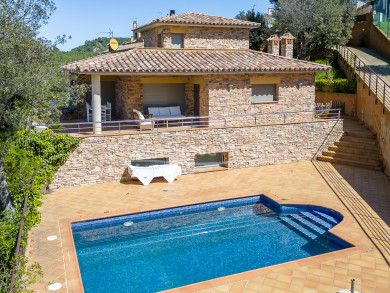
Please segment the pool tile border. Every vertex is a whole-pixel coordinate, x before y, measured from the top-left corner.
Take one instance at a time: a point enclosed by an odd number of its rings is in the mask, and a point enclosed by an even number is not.
[[[292,268],[321,262],[325,260],[330,259],[347,256],[364,252],[373,251],[372,247],[360,244],[359,239],[344,234],[345,230],[355,221],[346,208],[327,207],[326,204],[320,206],[317,202],[306,200],[292,200],[280,199],[277,195],[267,192],[252,192],[247,194],[239,196],[235,195],[214,197],[201,201],[188,200],[170,204],[161,203],[157,206],[148,206],[141,208],[101,213],[97,214],[81,215],[76,218],[68,218],[60,219],[59,223],[64,256],[64,259],[68,292],[80,293],[84,293],[77,257],[71,226],[72,223],[95,220],[101,218],[124,216],[128,214],[162,210],[162,209],[175,208],[187,205],[193,205],[222,200],[237,199],[259,195],[264,195],[277,203],[281,205],[301,205],[305,206],[309,205],[313,206],[326,208],[337,212],[343,216],[343,221],[328,231],[333,235],[352,245],[352,247],[319,255],[266,267],[231,275],[188,285],[163,291],[161,292],[168,293],[193,292],[210,288],[229,283],[235,282],[282,271],[288,268]]]

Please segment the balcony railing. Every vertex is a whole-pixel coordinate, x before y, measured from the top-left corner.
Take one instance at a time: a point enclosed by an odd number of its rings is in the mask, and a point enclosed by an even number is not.
[[[340,119],[340,109],[319,109],[312,111],[269,112],[267,113],[243,114],[208,116],[158,119],[132,120],[111,121],[101,122],[80,122],[37,125],[34,126],[35,131],[41,131],[46,129],[50,129],[56,132],[70,134],[88,135],[105,133],[106,134],[115,134],[138,133],[142,130],[147,130],[155,132],[163,132],[170,130],[202,129],[213,127],[226,127],[251,126],[263,124],[273,124],[278,123],[283,124],[287,123],[311,121],[323,119]]]
[[[383,103],[384,107],[388,110],[390,110],[390,85],[388,84],[367,65],[350,50],[344,46],[338,46],[337,49],[339,53],[349,65],[354,69],[356,73],[363,81],[368,87],[373,94],[377,97],[379,101]]]

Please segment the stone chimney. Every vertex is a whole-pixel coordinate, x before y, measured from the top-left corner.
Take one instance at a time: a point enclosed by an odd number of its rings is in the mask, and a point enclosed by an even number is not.
[[[132,41],[135,41],[137,38],[137,33],[133,31]],[[138,21],[133,21],[133,30],[137,28],[138,27],[137,22]]]
[[[276,35],[272,35],[267,39],[268,43],[268,53],[271,54],[275,55],[279,55],[279,51],[280,41],[279,37],[275,34]]]
[[[286,33],[280,38],[281,42],[281,56],[292,58],[293,58],[293,42],[295,38],[293,37],[291,33]]]

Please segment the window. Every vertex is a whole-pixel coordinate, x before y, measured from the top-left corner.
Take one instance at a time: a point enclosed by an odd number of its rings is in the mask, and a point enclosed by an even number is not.
[[[195,156],[195,169],[209,168],[216,167],[225,167],[225,158],[224,160],[225,154],[223,153],[213,153],[211,154],[199,154]]]
[[[175,33],[171,34],[171,48],[183,48],[183,34],[178,34]]]
[[[276,101],[276,85],[274,84],[253,84],[252,87],[252,94],[251,101],[254,102],[259,102]]]
[[[168,163],[168,159],[166,158],[155,158],[151,159],[133,160],[131,161],[131,165],[136,166],[142,167],[146,167],[154,165],[163,165]]]

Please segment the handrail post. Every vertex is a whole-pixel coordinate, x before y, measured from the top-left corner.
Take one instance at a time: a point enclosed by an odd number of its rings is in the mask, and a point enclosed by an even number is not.
[[[366,74],[366,64],[364,64],[363,80],[365,84],[366,82],[365,76]]]
[[[376,93],[375,94],[377,99],[378,97],[378,78],[376,75]]]

